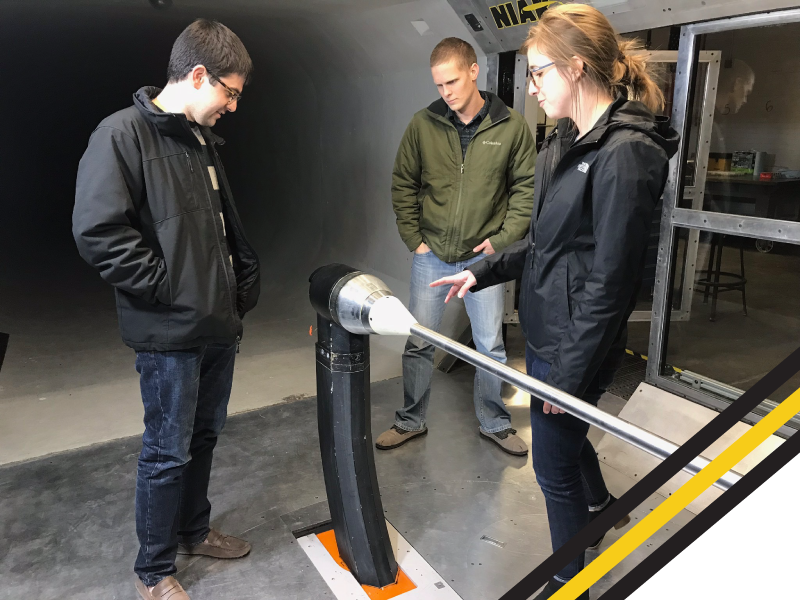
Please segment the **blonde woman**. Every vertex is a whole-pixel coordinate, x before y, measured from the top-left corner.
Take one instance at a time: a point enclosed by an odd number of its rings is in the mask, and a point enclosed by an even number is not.
[[[558,119],[557,128],[546,140],[536,161],[534,210],[528,237],[457,275],[439,280],[432,285],[451,285],[447,299],[522,276],[519,316],[527,342],[527,370],[530,375],[595,405],[611,382],[624,354],[627,333],[626,322],[634,307],[642,273],[651,219],[666,182],[669,158],[677,151],[678,135],[664,120],[653,115],[664,106],[664,98],[631,41],[621,40],[603,14],[587,5],[571,4],[550,8],[529,34],[522,51],[527,53],[530,72],[529,91],[551,119]],[[532,458],[537,479],[546,499],[553,551],[558,549],[615,501],[605,485],[594,449],[586,437],[589,425],[549,404],[531,398]],[[536,600],[549,598],[584,567],[583,553],[551,580]],[[631,520],[627,516],[616,528]]]

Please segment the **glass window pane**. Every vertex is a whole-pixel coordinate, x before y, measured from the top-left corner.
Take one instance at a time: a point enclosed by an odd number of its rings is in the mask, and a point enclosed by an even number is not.
[[[800,343],[800,245],[776,244],[768,254],[754,249],[753,239],[738,236],[714,234],[679,228],[677,232],[677,267],[672,282],[673,298],[671,319],[667,327],[667,344],[661,374],[687,387],[693,387],[714,398],[728,402],[735,400],[796,349]],[[795,376],[773,397],[781,401],[800,386],[800,376]]]
[[[714,115],[708,143],[710,150],[702,203],[693,207],[715,212],[796,221],[800,221],[800,104],[800,22],[783,25],[722,32],[700,36],[699,43],[704,50],[719,52],[720,61],[716,95],[712,109],[704,112],[695,104],[692,113],[693,123]],[[690,154],[685,165],[688,178],[694,172]],[[680,205],[689,209],[690,205],[685,197]]]

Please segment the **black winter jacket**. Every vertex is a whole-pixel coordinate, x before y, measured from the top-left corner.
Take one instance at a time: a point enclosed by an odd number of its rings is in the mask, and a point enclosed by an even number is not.
[[[242,316],[256,305],[259,293],[259,261],[247,240],[215,145],[225,143],[207,128],[202,129],[212,151],[220,188],[219,195],[212,194],[211,179],[200,145],[185,116],[159,112],[150,101],[161,91],[151,87],[140,89],[134,96],[134,105],[108,117],[95,129],[79,166],[73,220],[73,234],[81,256],[115,287],[120,330],[124,343],[138,351],[166,351],[184,349],[208,343],[233,343],[242,336]],[[225,232],[233,261],[231,265],[224,239]]]
[[[632,312],[641,280],[653,211],[663,191],[668,173],[668,161],[677,151],[678,135],[663,118],[657,118],[640,102],[616,99],[592,130],[576,142],[576,132],[568,119],[561,120],[543,145],[536,162],[534,211],[529,236],[470,268],[478,280],[477,290],[522,276],[519,307],[520,320],[529,348],[536,356],[552,364],[547,383],[580,398],[600,368],[617,369],[621,363],[627,338],[627,320]]]

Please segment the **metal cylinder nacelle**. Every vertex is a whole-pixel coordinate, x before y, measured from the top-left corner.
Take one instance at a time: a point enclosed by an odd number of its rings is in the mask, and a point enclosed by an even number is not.
[[[310,276],[310,298],[312,305],[321,316],[338,324],[350,332],[361,335],[377,334],[386,335],[409,335],[411,326],[417,322],[403,304],[392,293],[386,284],[377,277],[342,264],[331,264],[318,269]]]

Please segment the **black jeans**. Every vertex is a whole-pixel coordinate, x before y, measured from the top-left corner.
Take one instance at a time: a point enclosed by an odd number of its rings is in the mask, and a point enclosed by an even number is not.
[[[543,414],[543,401],[532,397],[530,406],[532,433],[531,456],[537,481],[545,496],[553,551],[557,550],[588,524],[589,507],[602,507],[610,497],[604,481],[595,450],[587,438],[588,424],[569,414]],[[582,399],[596,406],[600,398],[613,380],[615,370],[602,370],[592,381]],[[547,378],[551,365],[535,356],[529,349],[526,356],[527,373],[531,376],[544,382]],[[557,579],[567,582],[585,567],[583,553],[557,574]]]
[[[226,419],[235,362],[235,346],[209,345],[182,351],[137,353],[136,363],[145,411],[143,445],[139,459],[136,492],[136,527],[140,548],[134,570],[144,584],[150,587],[176,572],[175,563],[179,541],[186,543],[199,543],[208,536],[211,505],[207,497],[213,451]]]

